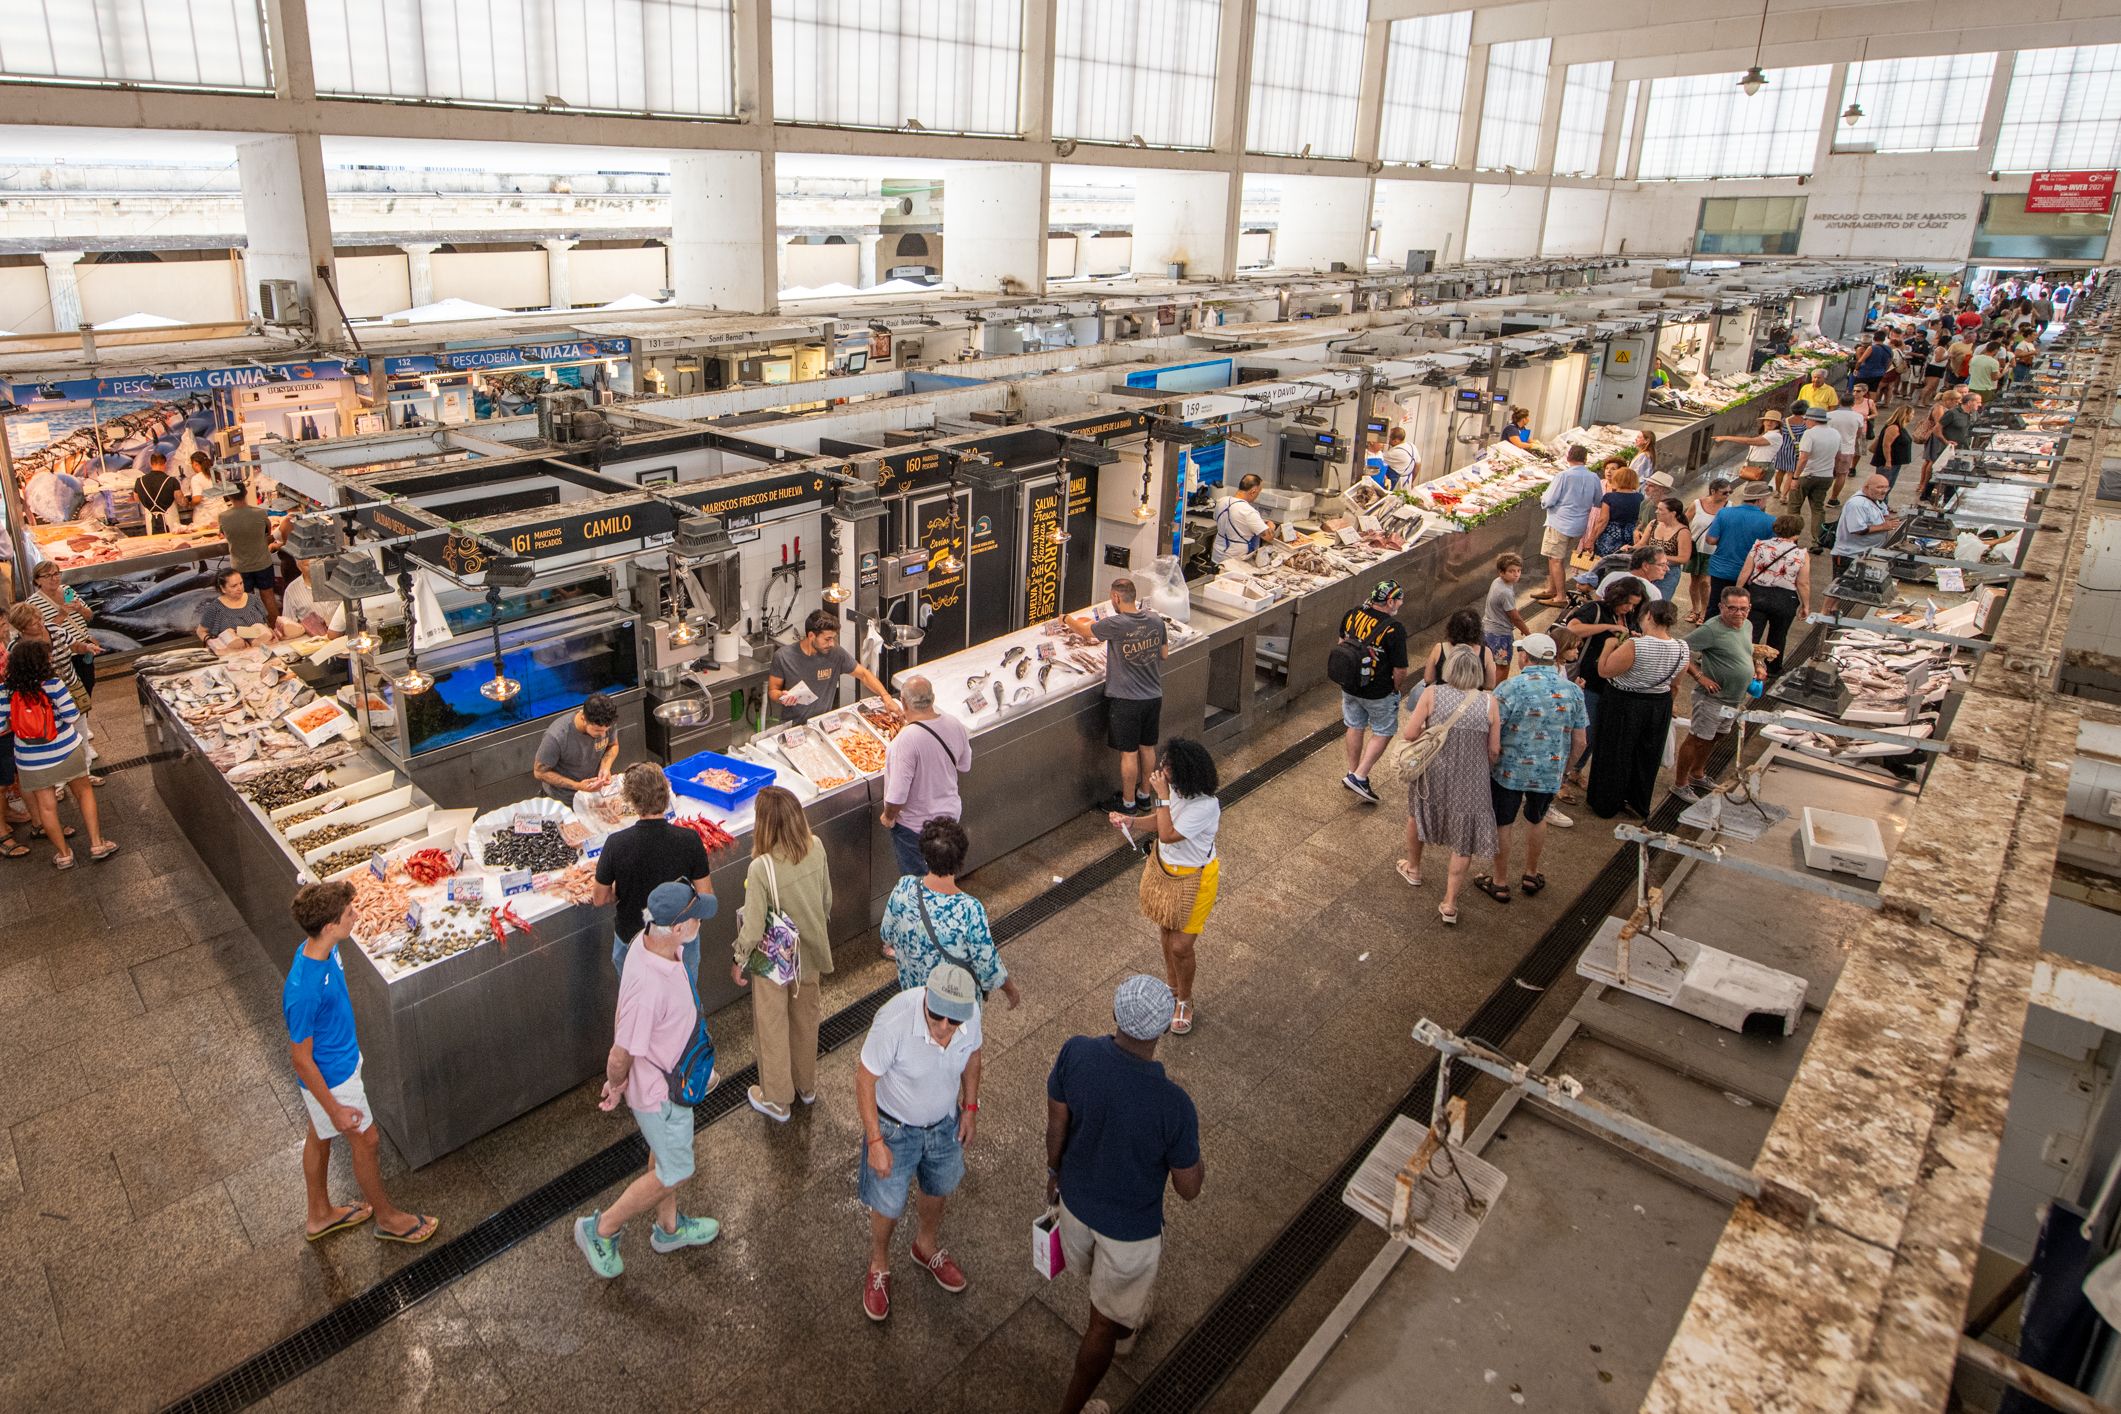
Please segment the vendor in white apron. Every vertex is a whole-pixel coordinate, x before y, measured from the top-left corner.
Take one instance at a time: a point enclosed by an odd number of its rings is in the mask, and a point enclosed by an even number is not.
[[[1395,491],[1412,484],[1418,479],[1419,459],[1406,441],[1406,433],[1404,427],[1394,426],[1389,431],[1386,447],[1367,478],[1385,490]]]
[[[1239,482],[1237,488],[1217,512],[1210,556],[1214,564],[1221,565],[1232,557],[1248,555],[1257,550],[1264,539],[1277,531],[1276,523],[1266,520],[1255,504],[1262,488],[1262,480],[1257,474],[1247,474]]]

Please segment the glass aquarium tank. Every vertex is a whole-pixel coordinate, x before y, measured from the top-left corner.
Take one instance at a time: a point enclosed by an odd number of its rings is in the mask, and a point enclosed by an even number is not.
[[[505,674],[522,685],[516,697],[506,702],[491,701],[479,690],[495,676],[491,655],[479,655],[445,667],[430,668],[435,684],[426,693],[400,694],[384,677],[379,686],[402,718],[407,755],[419,755],[572,708],[594,693],[627,691],[639,685],[636,621],[629,618],[587,624],[571,631],[559,626],[538,625],[535,640],[511,643],[504,633],[502,661]]]

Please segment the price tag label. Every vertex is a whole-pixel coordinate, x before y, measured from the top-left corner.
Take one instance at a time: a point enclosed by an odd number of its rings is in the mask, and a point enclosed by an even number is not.
[[[386,878],[388,869],[385,853],[381,850],[371,855],[369,862],[369,869],[374,878],[380,882]]]
[[[583,855],[584,859],[592,862],[599,859],[604,850],[605,841],[607,837],[600,837],[585,844]]]
[[[499,884],[503,898],[533,891],[535,886],[533,873],[526,868],[502,873],[499,877]]]
[[[342,808],[348,803],[344,796],[331,796],[319,807],[321,815],[328,815],[337,811]]]
[[[1955,565],[1937,567],[1936,579],[1939,590],[1948,593],[1963,593],[1967,589],[1963,569]]]
[[[1340,540],[1344,545],[1353,546],[1359,543],[1360,539],[1358,531],[1353,526],[1342,526],[1337,533]]]
[[[415,936],[420,934],[424,919],[424,908],[417,902],[409,903],[405,918],[405,925],[409,933]]]
[[[538,817],[518,815],[514,820],[512,826],[512,833],[519,835],[540,835],[543,831],[543,823]]]
[[[447,897],[451,903],[481,903],[485,894],[485,880],[481,875],[454,877],[447,882]]]

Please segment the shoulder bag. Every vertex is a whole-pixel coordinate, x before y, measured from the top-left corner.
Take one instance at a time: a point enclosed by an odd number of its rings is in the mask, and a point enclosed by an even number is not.
[[[1410,786],[1419,781],[1443,749],[1449,733],[1461,717],[1487,693],[1472,691],[1440,725],[1434,722],[1415,740],[1403,743],[1395,757],[1395,765],[1404,782]]]
[[[716,1077],[716,1050],[695,983],[691,983],[691,992],[696,1008],[696,1032],[680,1056],[677,1064],[668,1074],[674,1102],[695,1107],[703,1102],[713,1087]]]
[[[1796,590],[1792,587],[1760,583],[1760,577],[1773,569],[1793,554],[1799,553],[1801,547],[1793,543],[1771,560],[1754,571],[1754,577],[1744,587],[1750,592],[1754,605],[1777,615],[1795,612],[1799,602]]]
[[[916,879],[915,893],[920,920],[930,942],[945,962],[962,968],[977,979],[972,960],[968,953],[954,951],[944,945],[933,926],[931,914],[926,902],[927,887]]]
[[[768,891],[763,932],[746,961],[746,972],[778,985],[786,986],[797,982],[799,975],[799,936],[797,927],[779,905],[777,882],[772,856],[768,854],[760,857],[766,867]]]

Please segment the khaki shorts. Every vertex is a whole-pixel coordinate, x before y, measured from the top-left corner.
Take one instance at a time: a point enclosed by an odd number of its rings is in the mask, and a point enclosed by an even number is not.
[[[1139,1329],[1148,1314],[1162,1249],[1162,1236],[1136,1241],[1119,1241],[1100,1235],[1077,1219],[1063,1203],[1059,1208],[1059,1229],[1068,1268],[1081,1271],[1087,1276],[1091,1304],[1100,1314],[1130,1330]]]
[[[1540,553],[1546,558],[1568,560],[1582,537],[1566,535],[1548,526],[1543,531]]]
[[[367,1097],[361,1068],[358,1064],[355,1072],[339,1085],[330,1087],[330,1092],[339,1103],[361,1113],[360,1129],[363,1133],[374,1127],[375,1118]],[[306,1084],[300,1091],[313,1130],[319,1139],[329,1140],[339,1133]]]

